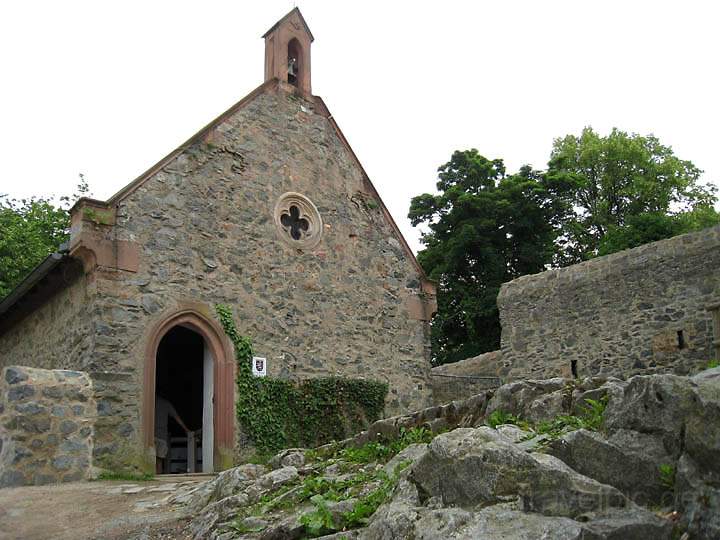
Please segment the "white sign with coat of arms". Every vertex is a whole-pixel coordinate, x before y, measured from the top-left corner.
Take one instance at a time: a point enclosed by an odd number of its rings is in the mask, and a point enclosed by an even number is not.
[[[254,376],[259,377],[265,377],[267,374],[267,362],[266,358],[260,357],[252,357],[252,372]]]

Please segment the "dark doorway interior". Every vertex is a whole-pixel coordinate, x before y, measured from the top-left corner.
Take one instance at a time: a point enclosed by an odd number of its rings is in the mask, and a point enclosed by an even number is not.
[[[162,473],[183,473],[202,470],[202,437],[201,432],[203,425],[203,366],[204,340],[198,333],[186,328],[178,326],[171,329],[162,339],[158,348],[156,360],[156,395],[162,397],[172,405],[189,430],[195,432],[195,468],[188,461],[188,456],[191,452],[189,448],[187,434],[175,419],[169,417],[168,424],[167,456],[161,463]]]

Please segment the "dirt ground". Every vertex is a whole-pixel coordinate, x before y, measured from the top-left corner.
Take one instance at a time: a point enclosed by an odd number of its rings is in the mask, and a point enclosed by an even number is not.
[[[191,537],[183,530],[188,523],[178,508],[166,503],[166,499],[177,489],[190,485],[194,481],[181,483],[155,480],[150,482],[104,481],[80,482],[56,485],[9,488],[0,489],[0,540],[149,540],[172,539],[185,540]]]

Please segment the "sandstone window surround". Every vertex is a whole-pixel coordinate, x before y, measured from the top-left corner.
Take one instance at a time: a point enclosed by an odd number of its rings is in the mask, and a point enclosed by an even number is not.
[[[287,192],[280,196],[275,206],[274,213],[274,220],[280,235],[281,239],[293,247],[301,249],[312,249],[319,243],[323,230],[323,225],[321,217],[315,205],[304,195],[294,192]]]

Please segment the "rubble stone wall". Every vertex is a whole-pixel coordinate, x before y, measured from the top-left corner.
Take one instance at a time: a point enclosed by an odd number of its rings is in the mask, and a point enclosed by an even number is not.
[[[21,367],[5,367],[0,382],[0,487],[75,481],[88,478],[91,466],[93,423],[96,410],[91,381],[87,373],[65,370],[49,370]]]
[[[113,471],[142,472],[154,469],[154,463],[148,463],[140,442],[141,437],[140,416],[137,393],[138,385],[135,374],[118,372],[90,372],[89,376],[92,382],[93,394],[97,408],[94,424],[93,466]]]
[[[83,363],[92,353],[94,334],[91,303],[93,286],[83,274],[75,277],[63,289],[53,295],[44,303],[4,332],[0,332],[0,369],[12,365],[21,365],[49,369],[83,369]]]
[[[568,267],[519,278],[503,285],[498,298],[502,329],[501,345],[503,368],[511,379],[572,376],[573,366],[578,376],[609,375],[628,377],[637,374],[668,372],[686,374],[706,366],[713,357],[713,308],[720,304],[720,227],[713,228],[656,242]]]

